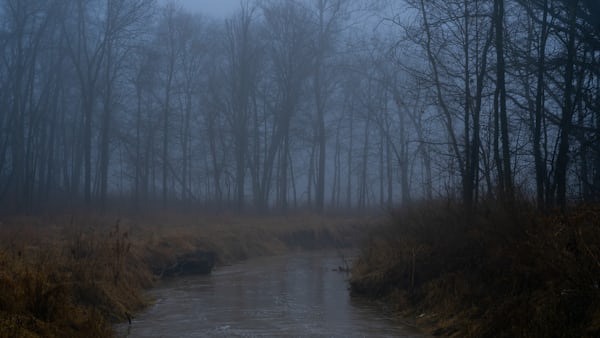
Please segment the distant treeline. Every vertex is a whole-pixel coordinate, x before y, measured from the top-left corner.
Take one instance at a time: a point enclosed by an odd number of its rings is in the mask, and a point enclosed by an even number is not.
[[[52,206],[105,208],[111,200],[138,208],[154,205],[266,210],[386,207],[418,198],[454,197],[469,205],[488,197],[511,201],[517,193],[535,200],[541,209],[577,201],[592,201],[600,198],[600,7],[595,0],[413,0],[397,1],[289,0],[242,1],[238,11],[224,21],[188,13],[174,3],[164,4],[149,0],[0,0],[0,208],[2,212],[32,212]]]

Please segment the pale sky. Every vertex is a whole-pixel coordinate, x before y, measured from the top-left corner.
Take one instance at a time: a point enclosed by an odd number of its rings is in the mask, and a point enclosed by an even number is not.
[[[223,18],[228,16],[234,12],[239,6],[241,0],[177,0],[181,5],[183,7],[193,12],[199,12],[204,14],[210,16],[218,18]]]

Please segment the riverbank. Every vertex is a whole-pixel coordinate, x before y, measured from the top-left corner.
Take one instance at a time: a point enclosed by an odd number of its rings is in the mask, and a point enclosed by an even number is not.
[[[374,231],[352,269],[351,288],[354,295],[385,299],[403,318],[413,318],[416,325],[430,334],[453,337],[598,337],[600,333],[600,206],[584,206],[573,208],[564,214],[556,212],[541,215],[524,202],[510,211],[496,204],[480,205],[469,218],[461,207],[444,201],[414,205],[397,210],[389,224]]]
[[[0,336],[31,337],[89,337],[112,336],[112,323],[129,320],[149,303],[143,291],[151,287],[158,278],[157,273],[173,265],[179,257],[199,251],[214,252],[219,266],[254,257],[285,253],[290,251],[355,246],[361,239],[361,234],[366,233],[370,223],[368,219],[337,217],[324,217],[307,214],[263,217],[253,216],[218,216],[167,214],[147,215],[126,218],[103,215],[16,217],[2,219],[0,229]]]

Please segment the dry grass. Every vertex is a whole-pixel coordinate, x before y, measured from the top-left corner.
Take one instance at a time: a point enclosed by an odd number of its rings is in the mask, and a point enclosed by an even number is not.
[[[155,272],[173,263],[177,256],[198,250],[207,250],[216,252],[219,264],[227,264],[252,257],[279,254],[292,250],[298,250],[355,246],[372,221],[368,219],[334,217],[323,217],[310,214],[299,214],[291,216],[272,216],[268,217],[227,215],[192,218],[175,215],[163,215],[137,219],[133,226],[133,230],[141,234],[137,237],[142,239],[139,244],[145,251],[149,264]]]
[[[0,251],[0,336],[21,337],[91,337],[110,336],[109,320],[123,320],[145,304],[140,287],[150,285],[150,276],[144,268],[136,263],[136,257],[132,251],[128,233],[121,230],[118,224],[111,229],[95,230],[91,228],[66,227],[62,229],[55,225],[50,226],[20,224],[3,225],[2,242],[5,246]]]
[[[460,207],[439,203],[429,203],[408,207],[397,211],[393,217],[394,223],[374,234],[353,267],[351,284],[354,293],[377,297],[387,297],[403,315],[415,318],[417,323],[433,334],[454,337],[591,337],[600,335],[600,206],[584,206],[575,208],[565,215],[558,214],[546,215],[538,214],[525,204],[518,210],[507,211],[502,206],[491,204],[483,205],[468,218]]]
[[[3,219],[0,224],[0,337],[104,337],[112,335],[111,323],[126,320],[149,303],[142,291],[151,286],[161,272],[176,261],[178,256],[199,250],[209,250],[216,252],[219,264],[226,264],[252,257],[283,253],[290,250],[344,247],[357,244],[370,221],[365,219],[334,217],[323,217],[307,214],[284,217],[183,215],[179,214],[160,214],[126,217],[87,214],[74,216],[18,217]]]

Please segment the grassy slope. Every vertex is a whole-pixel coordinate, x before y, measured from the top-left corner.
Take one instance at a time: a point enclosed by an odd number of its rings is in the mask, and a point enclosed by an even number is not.
[[[460,207],[438,202],[411,206],[397,211],[393,216],[393,224],[375,231],[352,270],[351,286],[354,294],[386,299],[404,316],[415,318],[416,324],[432,334],[455,337],[567,337],[600,336],[600,207],[582,207],[574,209],[564,216],[558,214],[540,215],[527,206],[509,212],[495,205],[482,205],[472,217],[467,218]]]
[[[256,217],[155,214],[116,221],[117,217],[101,216],[68,216],[36,218],[12,218],[2,220],[0,227],[0,336],[31,337],[102,337],[111,335],[111,323],[124,320],[148,304],[143,295],[143,289],[151,287],[156,278],[150,271],[158,271],[174,263],[177,256],[198,250],[211,250],[216,252],[221,265],[257,256],[283,253],[289,250],[343,247],[356,244],[368,221],[364,219],[335,217],[320,217],[312,215],[296,215],[288,217]]]

